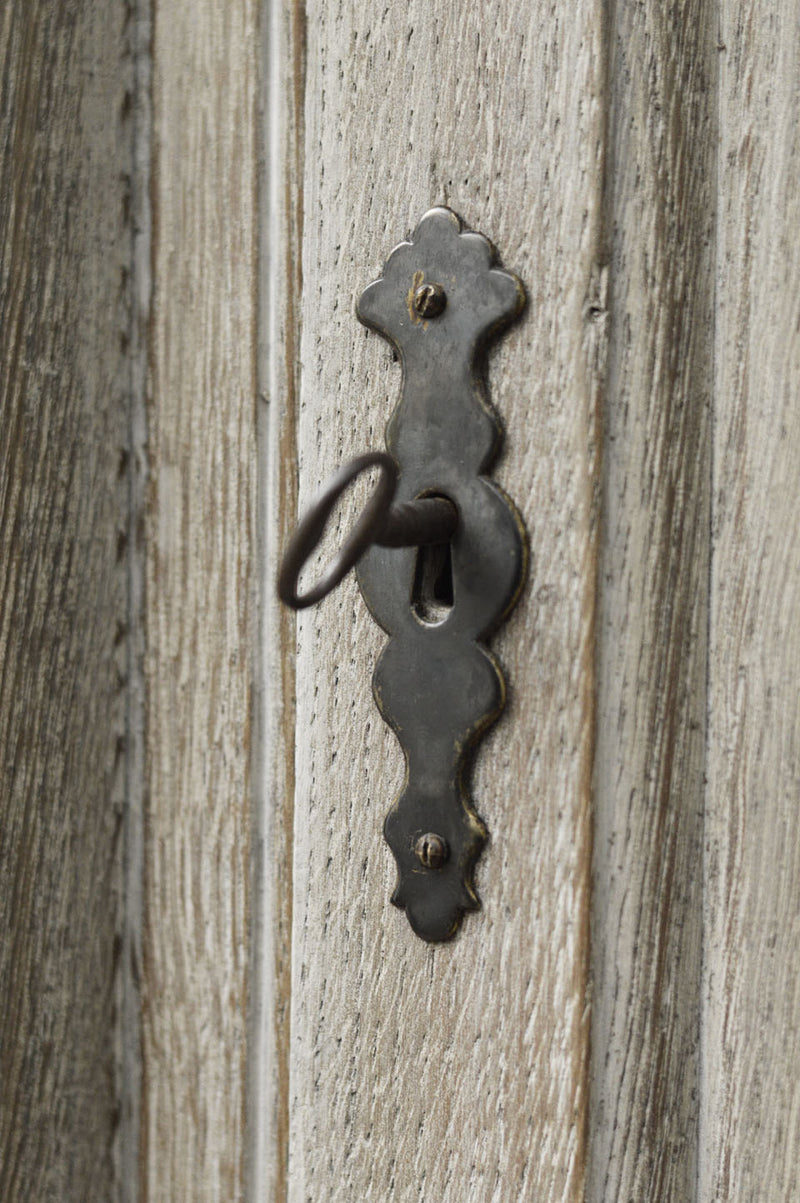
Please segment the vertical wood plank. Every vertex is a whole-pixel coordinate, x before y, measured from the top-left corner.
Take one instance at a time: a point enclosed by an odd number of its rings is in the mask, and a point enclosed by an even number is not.
[[[220,5],[207,0],[156,0],[153,6],[153,283],[148,410],[149,487],[146,520],[146,800],[144,837],[142,1199],[234,1200],[243,1194],[250,812],[251,686],[253,681],[256,433],[256,249],[258,4],[253,0]]]
[[[494,239],[529,288],[530,308],[492,360],[492,394],[507,426],[505,450],[496,475],[520,506],[531,534],[532,576],[519,607],[493,645],[507,669],[511,697],[508,714],[481,747],[473,784],[476,804],[494,836],[478,873],[484,909],[449,947],[426,947],[390,903],[395,868],[381,834],[382,821],[402,779],[402,754],[375,711],[368,682],[384,637],[368,618],[352,580],[298,623],[296,800],[289,1191],[290,1200],[580,1200],[583,1195],[588,1055],[587,1001],[595,554],[594,490],[603,318],[598,252],[602,181],[604,63],[600,4],[574,9],[541,3],[459,8],[436,0],[381,7],[313,2],[306,7],[308,34],[303,259],[304,295],[298,437],[301,504],[340,460],[383,442],[383,427],[399,394],[399,370],[384,344],[358,326],[353,313],[356,293],[379,274],[387,254],[431,204],[447,202]]]
[[[713,265],[716,48],[713,5],[704,0],[681,3],[613,4],[609,66],[611,87],[607,194],[610,318],[605,426],[597,658],[598,683],[592,936],[593,954],[592,1107],[588,1198],[594,1203],[617,1199],[686,1200],[694,1198],[697,1166],[700,983],[702,940],[702,853],[711,447],[710,407],[713,367]]]
[[[128,345],[131,316],[130,275],[131,71],[125,3],[70,0],[58,3],[5,4],[0,15],[0,373],[0,745],[3,757],[0,823],[0,1197],[12,1203],[34,1200],[106,1200],[112,1197],[117,1104],[114,1029],[120,942],[120,838],[124,793],[128,464]]]
[[[800,916],[800,827],[797,820],[800,771],[800,642],[797,631],[800,584],[797,471],[800,460],[800,306],[797,283],[800,272],[800,129],[797,88],[800,30],[797,7],[787,0],[767,8],[722,0],[721,35],[718,291],[714,460],[714,520],[706,860],[707,882],[704,980],[702,1156],[699,1198],[788,1199],[800,1196],[800,984],[797,957]]]

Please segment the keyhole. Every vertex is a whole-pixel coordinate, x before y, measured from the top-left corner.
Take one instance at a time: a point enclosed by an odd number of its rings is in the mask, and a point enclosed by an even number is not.
[[[412,608],[417,618],[426,625],[437,625],[446,619],[454,604],[454,596],[451,543],[444,543],[420,546],[417,551],[414,578],[411,597]]]

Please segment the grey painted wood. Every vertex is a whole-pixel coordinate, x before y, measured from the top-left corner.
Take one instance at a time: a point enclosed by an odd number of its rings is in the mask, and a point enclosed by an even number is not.
[[[435,0],[372,12],[347,2],[259,5],[159,0],[149,5],[27,2],[0,15],[0,299],[3,435],[0,445],[0,740],[6,763],[0,805],[0,1195],[5,1199],[499,1199],[793,1199],[798,1192],[797,790],[796,471],[798,452],[798,18],[787,0],[767,11],[721,1],[721,36],[711,4],[559,7],[510,1],[465,11]],[[531,538],[532,577],[514,618],[494,642],[511,684],[509,713],[478,754],[473,794],[494,836],[478,875],[485,908],[447,949],[422,946],[388,902],[395,870],[380,825],[402,774],[400,752],[374,710],[367,683],[383,639],[350,584],[299,624],[276,607],[269,583],[300,500],[345,456],[379,443],[400,382],[387,348],[355,323],[353,300],[429,204],[447,202],[492,236],[530,289],[528,314],[491,359],[491,386],[508,431],[497,476],[522,508]]]
[[[121,939],[121,830],[124,793],[127,590],[128,432],[128,350],[131,322],[129,197],[132,162],[131,90],[133,77],[124,3],[68,0],[55,5],[34,1],[4,5],[0,14],[0,373],[0,746],[4,758],[0,799],[0,1198],[15,1202],[111,1199],[118,1105],[115,1033]]]
[[[387,254],[432,203],[448,203],[493,238],[530,290],[528,314],[493,357],[490,385],[508,430],[499,478],[523,511],[531,537],[532,575],[520,606],[494,643],[511,684],[509,713],[481,749],[474,778],[474,798],[493,835],[478,875],[484,907],[451,946],[432,948],[419,941],[390,902],[395,867],[381,834],[382,819],[402,779],[402,753],[374,709],[368,682],[384,637],[366,615],[352,580],[298,622],[289,1168],[290,1200],[579,1200],[583,1195],[588,1070],[588,950],[595,562],[595,474],[604,319],[599,255],[605,78],[599,4],[556,11],[546,4],[459,7],[433,0],[377,9],[348,2],[306,6],[305,151],[302,184],[302,330],[297,452],[301,503],[342,458],[381,443],[384,425],[399,394],[399,371],[383,341],[359,328],[352,311],[357,292],[378,275]]]
[[[594,783],[592,1090],[590,1157],[587,1197],[594,1203],[613,1200],[685,1201],[695,1197],[699,1084],[703,826],[711,458],[711,401],[713,366],[715,108],[717,56],[714,4],[699,0],[679,8],[656,3],[611,6],[609,36],[610,107],[606,205],[609,264],[609,344],[603,451],[603,492],[597,638],[597,741]]]
[[[148,483],[144,530],[146,554],[144,631],[145,783],[142,966],[142,1101],[140,1170],[142,1199],[236,1200],[244,1193],[251,830],[252,697],[255,643],[257,330],[257,154],[258,4],[253,0],[221,5],[205,0],[157,0],[152,9],[152,291],[148,364]]]
[[[723,1],[720,42],[720,152],[718,178],[717,331],[714,458],[714,532],[712,566],[703,1033],[703,1093],[700,1198],[786,1200],[800,1195],[800,976],[798,972],[798,917],[800,913],[800,828],[797,821],[800,772],[800,646],[797,617],[800,600],[800,546],[798,542],[798,463],[800,459],[800,311],[797,286],[800,273],[800,129],[797,91],[800,32],[796,5],[784,0],[768,10]]]

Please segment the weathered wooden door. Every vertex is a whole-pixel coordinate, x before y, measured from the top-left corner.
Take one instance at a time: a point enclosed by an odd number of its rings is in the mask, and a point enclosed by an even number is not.
[[[800,1197],[800,705],[800,538],[800,291],[800,18],[791,0],[640,0],[357,3],[352,0],[25,0],[0,12],[0,329],[1,333],[0,844],[0,1199],[21,1200],[556,1201],[788,1201]],[[276,560],[301,506],[341,460],[381,444],[401,380],[389,350],[355,321],[354,299],[428,207],[444,202],[492,238],[528,288],[529,307],[489,362],[490,387],[506,433],[495,475],[522,510],[532,561],[522,600],[492,644],[510,683],[508,711],[479,749],[471,791],[493,837],[478,866],[483,908],[448,946],[424,945],[390,902],[395,868],[380,827],[402,778],[402,754],[371,701],[370,674],[385,637],[368,617],[352,579],[299,621],[274,600]]]

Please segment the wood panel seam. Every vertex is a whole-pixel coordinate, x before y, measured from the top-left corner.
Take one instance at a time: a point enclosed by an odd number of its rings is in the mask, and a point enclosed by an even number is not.
[[[131,134],[132,147],[130,256],[131,260],[131,299],[129,345],[128,452],[126,773],[123,863],[123,942],[120,968],[119,1037],[119,1072],[120,1119],[116,1193],[120,1203],[136,1203],[139,1198],[142,1083],[141,1004],[141,944],[143,913],[143,839],[145,772],[144,751],[144,615],[145,611],[144,512],[147,487],[147,429],[146,400],[151,270],[150,215],[151,96],[151,40],[150,0],[133,0],[129,7],[129,40],[132,59]]]

